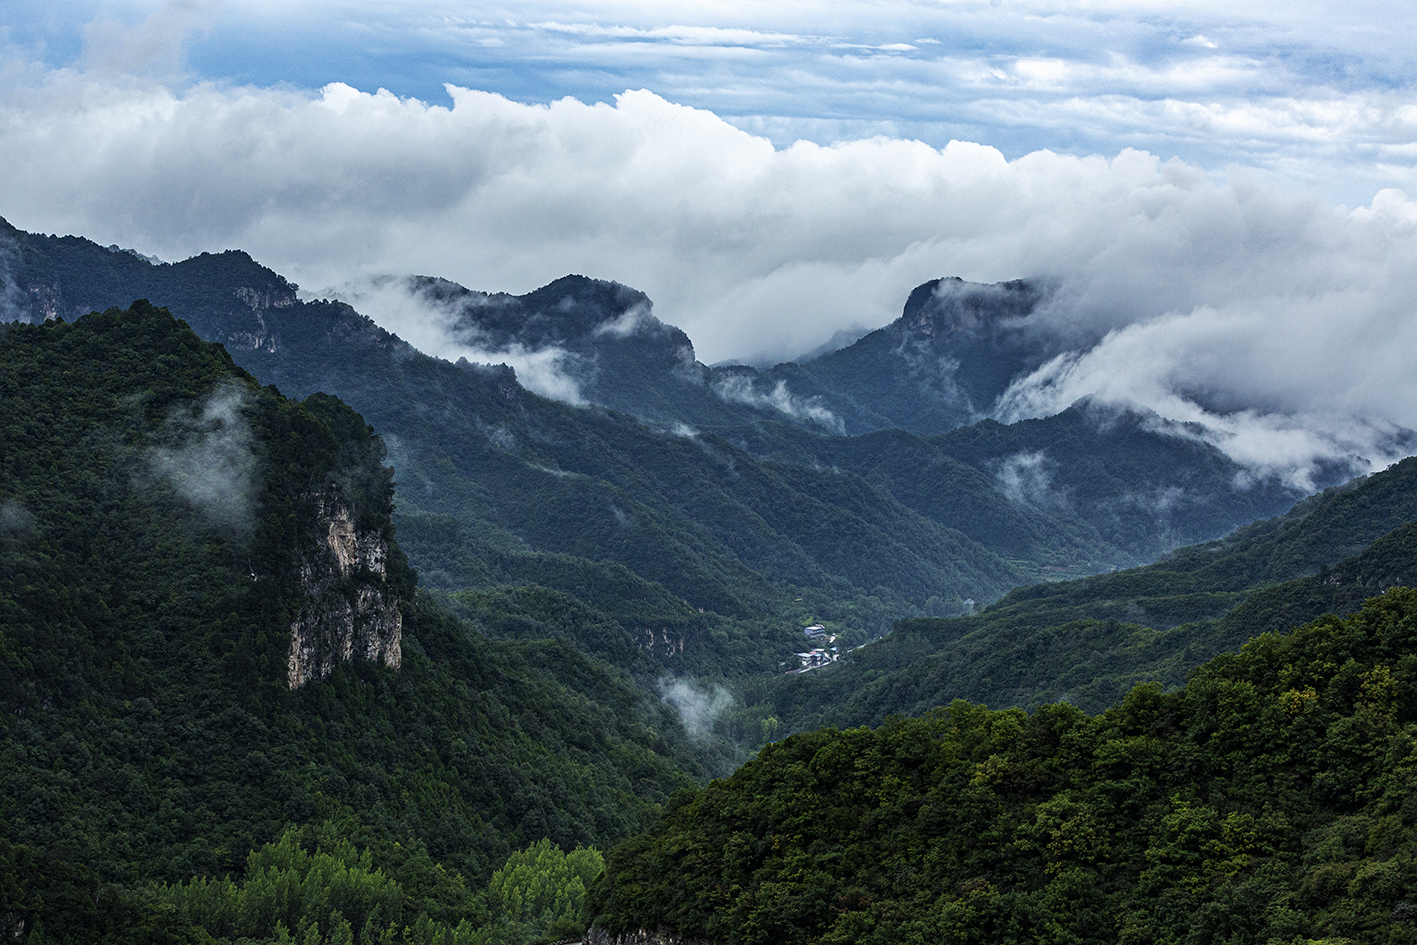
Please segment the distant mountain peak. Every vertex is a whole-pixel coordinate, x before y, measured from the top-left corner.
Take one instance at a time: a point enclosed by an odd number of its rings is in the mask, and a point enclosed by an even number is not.
[[[567,308],[582,305],[599,307],[620,308],[651,304],[647,295],[641,291],[614,281],[597,279],[577,274],[568,274],[532,292],[520,297],[526,304],[537,307],[555,305]]]
[[[457,309],[458,327],[473,331],[487,343],[499,346],[515,344],[534,350],[551,346],[577,348],[602,336],[625,337],[631,334],[656,336],[683,334],[653,317],[651,300],[643,292],[616,282],[570,274],[523,295],[474,291],[446,279],[424,276],[409,277],[410,290],[431,302]]]
[[[915,288],[910,294],[901,317],[895,324],[900,328],[933,337],[957,331],[973,331],[983,324],[993,325],[1003,321],[1026,318],[1050,292],[1050,288],[1044,280],[1022,279],[990,284],[967,282],[957,276],[929,281]]]

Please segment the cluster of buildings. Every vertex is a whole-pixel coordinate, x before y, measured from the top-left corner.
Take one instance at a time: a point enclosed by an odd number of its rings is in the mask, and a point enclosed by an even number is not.
[[[802,673],[835,662],[839,656],[837,647],[830,645],[835,642],[836,637],[828,632],[822,624],[815,624],[804,629],[804,635],[808,642],[820,645],[805,652],[796,653],[799,660],[799,668],[789,671],[793,673]]]

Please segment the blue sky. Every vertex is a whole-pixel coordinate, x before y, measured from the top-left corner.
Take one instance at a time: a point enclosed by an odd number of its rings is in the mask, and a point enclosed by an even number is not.
[[[5,36],[11,57],[53,68],[85,64],[85,48],[111,42],[156,15],[167,46],[166,78],[316,90],[333,81],[446,105],[445,83],[501,94],[520,103],[546,103],[569,95],[584,102],[607,102],[628,89],[648,89],[676,103],[706,110],[784,146],[801,137],[823,144],[882,133],[943,146],[953,139],[986,143],[1011,158],[1043,148],[1074,154],[1114,154],[1127,146],[1220,172],[1232,163],[1252,167],[1350,204],[1364,203],[1381,185],[1409,182],[1414,169],[1412,96],[1417,75],[1416,13],[1405,3],[1069,3],[1065,2],[695,3],[205,2],[11,2]]]
[[[1395,427],[1417,427],[1417,199],[1417,14],[1410,3],[1146,2],[1039,0],[727,3],[567,2],[85,2],[10,0],[0,26],[0,216],[29,231],[76,233],[172,259],[239,246],[316,295],[337,295],[431,349],[477,351],[475,338],[440,348],[437,314],[375,288],[384,273],[438,274],[477,289],[523,292],[574,271],[645,289],[660,317],[689,331],[703,360],[773,361],[812,349],[838,331],[885,325],[917,283],[947,274],[982,281],[1046,275],[1062,288],[1035,325],[1074,346],[999,404],[1000,417],[1039,416],[1086,396],[1144,407],[1194,424],[1242,462],[1298,478],[1317,455],[1379,456]],[[482,352],[516,362],[529,385],[555,365],[555,352]],[[555,395],[566,379],[545,376],[539,390]]]

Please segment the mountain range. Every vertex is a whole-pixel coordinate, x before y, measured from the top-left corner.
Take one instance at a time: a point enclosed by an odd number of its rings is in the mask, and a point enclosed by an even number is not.
[[[833,726],[877,725],[893,714],[917,716],[960,697],[997,707],[1042,705],[1063,700],[1099,713],[1143,681],[1182,686],[1193,668],[1262,634],[1289,629],[1325,615],[1355,613],[1366,600],[1396,587],[1417,587],[1417,458],[1408,458],[1386,470],[1310,497],[1283,515],[1253,523],[1219,540],[1182,548],[1144,567],[1076,580],[1020,587],[977,614],[958,618],[901,620],[892,635],[862,650],[830,674],[792,677],[779,685],[772,710],[791,731]]]
[[[18,941],[530,942],[581,929],[589,900],[605,940],[676,934],[836,941],[1014,928],[1109,942],[1127,928],[1197,932],[1190,913],[1263,903],[1254,935],[1323,932],[1398,941],[1410,826],[1399,783],[1369,790],[1379,770],[1399,771],[1417,730],[1401,709],[1411,677],[1410,599],[1399,592],[1344,623],[1320,620],[1286,644],[1271,635],[1417,580],[1417,459],[1304,497],[1292,485],[1251,475],[1183,424],[1087,401],[1047,418],[1004,424],[987,416],[1012,382],[1054,354],[1021,327],[1048,301],[1048,284],[930,282],[911,292],[901,319],[834,352],[766,369],[699,364],[689,339],[631,288],[571,275],[525,296],[483,294],[431,277],[394,280],[467,353],[535,355],[569,385],[563,400],[532,393],[506,364],[428,356],[340,301],[306,299],[286,280],[236,251],[170,264],[77,238],[0,231],[0,695],[1,924]],[[904,906],[868,876],[821,865],[860,857],[930,881]],[[900,822],[901,857],[865,853],[851,823]],[[842,658],[808,673],[790,673],[813,623]],[[748,892],[726,912],[698,870],[709,862]],[[938,838],[972,832],[1005,838],[1007,857]],[[801,851],[787,834],[798,806],[817,832]],[[1270,810],[1260,787],[1313,777]],[[1119,838],[1087,861],[1078,830]],[[1288,762],[1245,754],[1265,739],[1286,745]],[[1154,749],[1163,742],[1187,761],[1160,771]],[[785,859],[817,857],[810,884]],[[703,788],[770,741],[732,780]],[[1266,633],[1238,662],[1221,654]],[[880,732],[796,732],[867,724]],[[598,848],[616,848],[598,885]],[[1218,786],[1229,763],[1238,794]]]
[[[1054,417],[1005,426],[978,417],[1009,379],[1039,358],[1013,329],[1047,292],[1031,282],[977,287],[949,280],[916,289],[900,321],[809,363],[768,369],[709,368],[694,361],[688,337],[655,318],[644,295],[616,284],[570,276],[525,296],[483,295],[434,279],[408,280],[408,290],[431,299],[462,335],[487,349],[561,350],[587,404],[578,406],[529,394],[508,367],[429,358],[341,302],[302,301],[295,286],[236,251],[167,264],[77,238],[25,234],[5,226],[5,294],[9,317],[31,321],[146,300],[168,307],[204,338],[223,344],[238,364],[294,397],[325,391],[349,403],[384,436],[397,477],[399,529],[425,584],[451,591],[538,579],[566,591],[581,583],[570,571],[618,566],[703,615],[722,634],[688,633],[678,618],[640,631],[672,636],[691,657],[679,670],[718,671],[776,666],[791,649],[781,623],[799,616],[841,620],[862,640],[880,634],[898,617],[963,611],[967,600],[990,602],[1021,583],[1129,566],[1286,509],[1300,494],[1283,482],[1254,479],[1192,431],[1159,418],[1084,405]],[[827,428],[873,431],[842,437]]]
[[[762,371],[743,366],[707,366],[695,360],[693,343],[684,332],[655,318],[651,300],[633,288],[569,275],[523,296],[474,292],[447,280],[417,277],[402,281],[407,293],[446,315],[451,336],[490,357],[508,350],[549,357],[580,398],[630,414],[652,424],[718,430],[770,417],[821,432],[856,435],[892,428],[929,436],[984,419],[1012,381],[1034,370],[1050,352],[1021,327],[1048,294],[1046,283],[1024,280],[985,286],[944,278],[921,285],[910,294],[900,318],[842,348],[799,363],[784,363]]]

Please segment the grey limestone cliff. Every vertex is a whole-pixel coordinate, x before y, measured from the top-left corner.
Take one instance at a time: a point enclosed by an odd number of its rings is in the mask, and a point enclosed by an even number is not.
[[[349,506],[332,486],[315,500],[319,502],[318,534],[302,558],[300,568],[304,599],[292,624],[288,662],[288,682],[291,689],[328,675],[338,662],[359,658],[397,669],[401,662],[402,618],[399,599],[387,582],[388,543],[378,531],[360,531]]]

